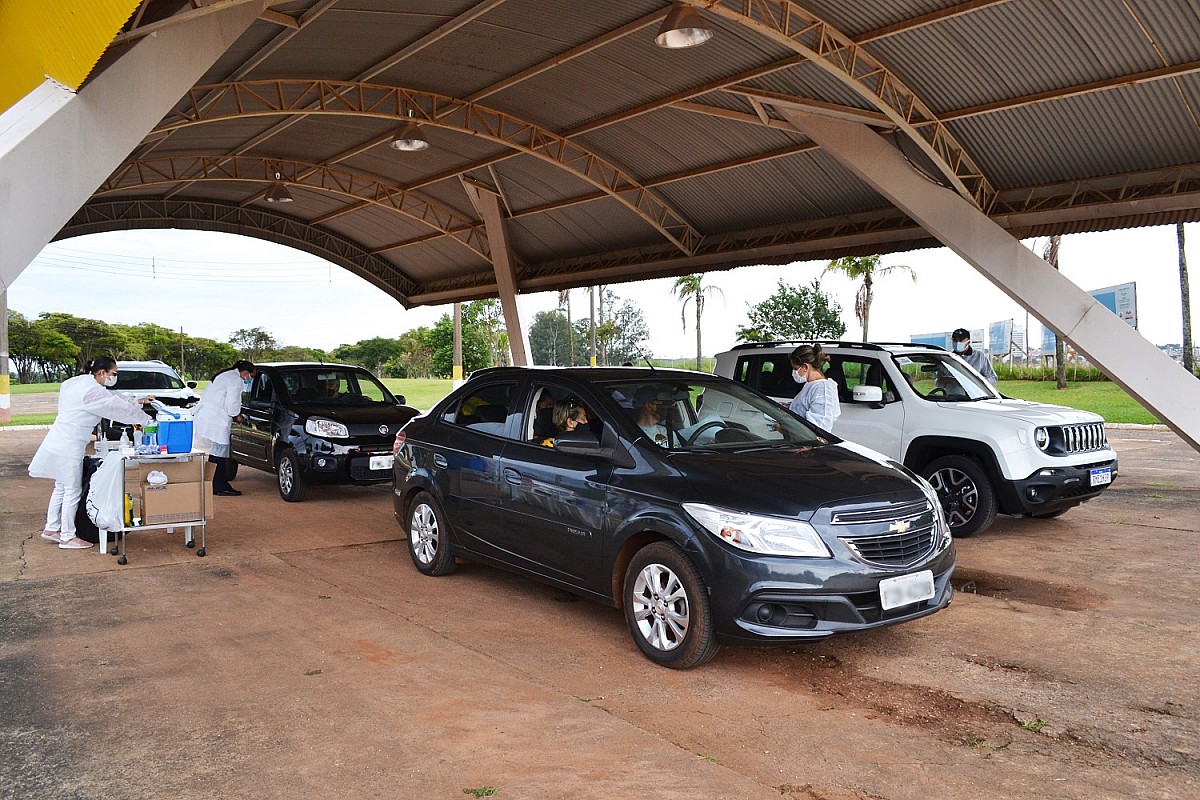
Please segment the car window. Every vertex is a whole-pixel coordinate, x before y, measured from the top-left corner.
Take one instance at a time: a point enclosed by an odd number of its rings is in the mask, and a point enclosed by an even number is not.
[[[991,387],[958,360],[945,354],[935,353],[918,353],[895,357],[895,361],[902,374],[918,395],[930,400],[962,402],[997,397]]]
[[[874,386],[881,389],[884,403],[893,402],[899,398],[888,378],[881,362],[873,358],[850,356],[833,356],[825,373],[827,377],[835,380],[839,388],[839,399],[844,403],[852,400],[854,388],[858,386]]]
[[[168,373],[148,370],[137,370],[118,367],[117,382],[113,388],[117,390],[169,390],[182,389],[184,385],[181,379]]]
[[[790,363],[786,354],[779,353],[749,356],[739,360],[735,373],[739,381],[747,384],[772,397],[794,397],[801,388],[794,380]]]
[[[615,403],[625,410],[626,420],[646,440],[670,450],[707,449],[740,449],[777,446],[818,445],[831,441],[815,431],[795,415],[737,382],[718,378],[687,378],[663,380],[605,383],[605,390]]]
[[[516,383],[502,382],[475,387],[449,406],[441,415],[444,422],[495,435],[502,435],[506,427],[508,416],[515,411],[512,407]]]
[[[251,402],[269,403],[274,401],[275,395],[271,381],[270,375],[265,372],[259,371],[253,380],[250,395]]]
[[[280,379],[289,397],[297,404],[361,406],[380,404],[392,404],[396,401],[389,391],[369,372],[352,368],[330,366],[317,369],[312,368],[289,370],[280,373]]]
[[[536,382],[530,389],[528,406],[524,411],[524,423],[518,432],[521,440],[549,447],[554,447],[557,440],[566,438],[578,442],[590,438],[599,443],[604,424],[596,405],[572,390],[557,384]]]

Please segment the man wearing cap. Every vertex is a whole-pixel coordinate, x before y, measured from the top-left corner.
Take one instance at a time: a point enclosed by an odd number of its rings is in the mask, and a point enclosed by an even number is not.
[[[964,328],[958,328],[952,332],[953,349],[955,353],[961,357],[987,380],[994,387],[997,383],[997,375],[987,354],[974,350],[970,343],[970,332]]]

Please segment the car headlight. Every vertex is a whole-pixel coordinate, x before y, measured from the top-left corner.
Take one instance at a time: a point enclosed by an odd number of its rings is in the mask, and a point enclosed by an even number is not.
[[[801,521],[747,514],[702,504],[684,503],[683,508],[696,522],[720,540],[746,551],[770,555],[830,558],[831,553],[812,526]]]
[[[305,424],[305,431],[310,434],[317,436],[332,438],[348,438],[349,434],[345,425],[331,420],[316,418],[309,418]]]
[[[1034,436],[1035,443],[1039,449],[1045,451],[1048,447],[1050,443],[1050,437],[1048,429],[1044,427],[1039,427],[1035,429]]]

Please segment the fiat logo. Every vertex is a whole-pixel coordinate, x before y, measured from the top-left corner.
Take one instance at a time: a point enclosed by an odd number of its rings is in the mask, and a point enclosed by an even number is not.
[[[385,425],[380,425],[378,429],[380,433],[381,434],[386,435],[388,432],[388,427]]]

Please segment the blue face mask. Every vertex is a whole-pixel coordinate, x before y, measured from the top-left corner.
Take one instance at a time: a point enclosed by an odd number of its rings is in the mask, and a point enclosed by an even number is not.
[[[968,345],[968,341],[956,341],[953,346],[956,353],[964,353]]]
[[[243,380],[243,386],[245,392],[250,392],[252,388],[253,378],[247,378]]]

